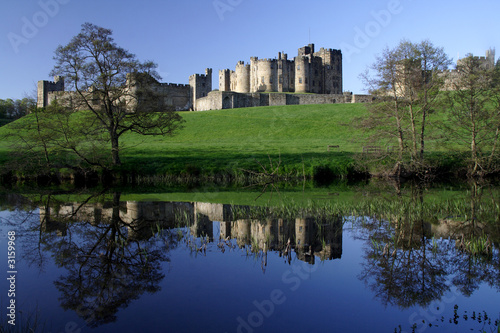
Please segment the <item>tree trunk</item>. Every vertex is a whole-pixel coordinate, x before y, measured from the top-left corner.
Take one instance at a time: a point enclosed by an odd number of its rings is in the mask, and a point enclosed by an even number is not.
[[[395,117],[397,130],[397,134],[399,149],[399,159],[398,163],[401,163],[403,158],[404,144],[403,133],[400,116],[399,113],[399,104],[396,93],[395,94],[395,100],[394,104],[395,110]]]
[[[422,111],[422,122],[420,140],[421,138],[420,147],[420,161],[423,165],[424,160],[425,142],[425,133],[426,115],[426,111],[425,106]]]
[[[488,171],[491,172],[492,163],[494,159],[496,152],[498,142],[500,133],[500,126],[498,127],[497,127],[491,153],[488,163]]]
[[[121,162],[119,154],[119,138],[116,132],[115,131],[111,131],[110,133],[112,149],[111,154],[112,152],[112,160],[113,166],[117,166],[121,165]]]
[[[421,142],[420,143],[420,161],[423,166],[424,161],[425,143],[425,133],[426,125],[427,111],[429,107],[428,96],[428,87],[426,87],[424,93],[424,98],[422,110],[422,120],[420,138]],[[425,81],[424,84],[428,84]]]
[[[475,92],[473,89],[469,92],[470,96],[469,113],[471,128],[471,157],[474,164],[473,168],[471,172],[471,176],[475,176],[477,174],[478,166],[477,140],[477,135],[476,112],[476,107],[474,98]]]
[[[412,101],[409,107],[409,111],[411,124],[412,138],[412,145],[413,150],[411,153],[412,159],[417,157],[417,137],[415,120],[415,116],[413,108],[413,101]]]
[[[471,173],[473,176],[476,175],[478,168],[479,164],[478,161],[477,144],[476,139],[477,135],[476,130],[476,125],[474,121],[473,120],[472,127],[471,150],[472,160],[474,164],[474,165],[473,169]]]

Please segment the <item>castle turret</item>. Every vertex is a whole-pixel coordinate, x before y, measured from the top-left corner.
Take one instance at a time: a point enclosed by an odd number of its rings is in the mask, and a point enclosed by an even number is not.
[[[298,50],[298,57],[301,57],[314,54],[314,48],[315,48],[314,44],[310,44],[308,45],[303,47]]]
[[[237,64],[235,72],[236,76],[236,87],[235,91],[241,93],[249,93],[250,91],[250,65],[245,65],[244,61],[241,61]]]
[[[38,81],[37,90],[37,107],[41,108],[45,107],[49,105],[51,100],[49,97],[49,93],[53,92],[64,91],[65,87],[64,86],[64,78],[60,76],[55,76],[53,81],[43,81],[45,80]]]
[[[277,82],[276,81],[276,69],[277,63],[276,59],[264,59],[256,61],[256,75],[255,73],[256,88],[253,92],[269,92],[276,91]]]
[[[309,88],[310,64],[308,56],[300,56],[295,59],[295,92],[300,93],[305,93],[309,92]]]
[[[230,91],[231,91],[231,80],[230,82],[231,74],[231,70],[227,69],[223,70],[220,70],[219,73],[219,90],[223,92]]]

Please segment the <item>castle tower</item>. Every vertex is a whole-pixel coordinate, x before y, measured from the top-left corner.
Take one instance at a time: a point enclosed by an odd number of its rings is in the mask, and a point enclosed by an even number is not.
[[[490,49],[486,51],[486,59],[489,66],[491,66],[493,69],[496,64],[495,54],[496,52],[495,48],[490,48]]]
[[[234,90],[235,92],[242,93],[250,93],[250,65],[245,65],[244,61],[239,61],[236,67],[235,73],[236,77],[236,86]]]
[[[322,82],[323,88],[320,93],[327,94],[342,94],[343,89],[342,78],[342,54],[340,50],[326,49],[322,48],[319,52],[315,53],[315,56],[321,58],[322,62],[322,67],[323,73]]]
[[[191,91],[192,105],[193,110],[196,110],[196,102],[198,98],[207,97],[208,93],[212,91],[212,69],[208,67],[205,71],[205,75],[197,74],[189,76],[189,83]]]
[[[295,93],[309,93],[309,87],[310,65],[310,56],[298,56],[295,60]]]
[[[219,73],[219,90],[223,92],[231,91],[231,80],[230,82],[231,75],[231,71],[228,69],[224,69],[226,70],[220,70]]]
[[[293,61],[289,61],[287,54],[283,53],[279,53],[277,64],[278,68],[277,69],[277,92],[294,92],[295,76],[295,67]]]
[[[49,92],[64,91],[65,87],[64,86],[64,78],[59,76],[55,76],[53,81],[43,81],[45,80],[38,81],[37,88],[37,107],[42,108],[46,107],[50,104],[49,97]]]
[[[277,63],[276,59],[264,59],[255,61],[256,65],[255,76],[254,81],[256,81],[256,88],[253,92],[271,92],[276,91],[275,87],[276,83],[276,71]]]

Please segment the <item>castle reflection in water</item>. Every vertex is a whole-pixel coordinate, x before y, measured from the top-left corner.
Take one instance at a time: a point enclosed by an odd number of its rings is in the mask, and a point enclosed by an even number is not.
[[[127,228],[129,240],[137,240],[148,239],[153,236],[157,229],[156,225],[164,229],[175,229],[179,227],[189,227],[192,237],[204,237],[210,242],[229,240],[236,240],[236,244],[241,248],[251,245],[253,251],[270,251],[289,252],[293,249],[299,259],[313,264],[317,257],[321,260],[330,260],[341,258],[342,252],[342,216],[326,219],[304,216],[292,219],[272,218],[262,220],[236,217],[249,210],[249,207],[224,204],[177,202],[146,202],[128,201],[117,204],[109,203],[72,203],[62,204],[55,207],[40,207],[40,220],[43,232],[55,232],[60,236],[66,236],[70,221],[85,222],[95,226],[117,222],[122,224]]]

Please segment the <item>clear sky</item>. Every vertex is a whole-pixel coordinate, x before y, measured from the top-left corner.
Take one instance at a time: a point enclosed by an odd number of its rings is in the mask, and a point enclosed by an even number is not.
[[[118,45],[137,55],[139,60],[153,60],[158,64],[162,82],[187,84],[189,75],[203,72],[208,66],[214,70],[213,87],[218,88],[218,69],[233,68],[240,59],[248,63],[252,55],[261,58],[274,58],[283,50],[291,59],[297,55],[297,49],[312,42],[318,51],[320,47],[342,49],[344,60],[344,90],[362,94],[366,89],[357,77],[386,46],[393,47],[403,38],[416,42],[426,39],[441,47],[455,60],[469,53],[484,56],[485,51],[491,47],[498,47],[496,59],[500,58],[500,0],[354,0],[348,1],[326,0],[201,0],[34,0],[2,1],[0,18],[0,99],[21,98],[26,95],[32,95],[38,80],[51,80],[49,73],[54,66],[53,55],[57,46],[66,44],[80,31],[82,23],[88,22],[113,30],[113,35]]]

